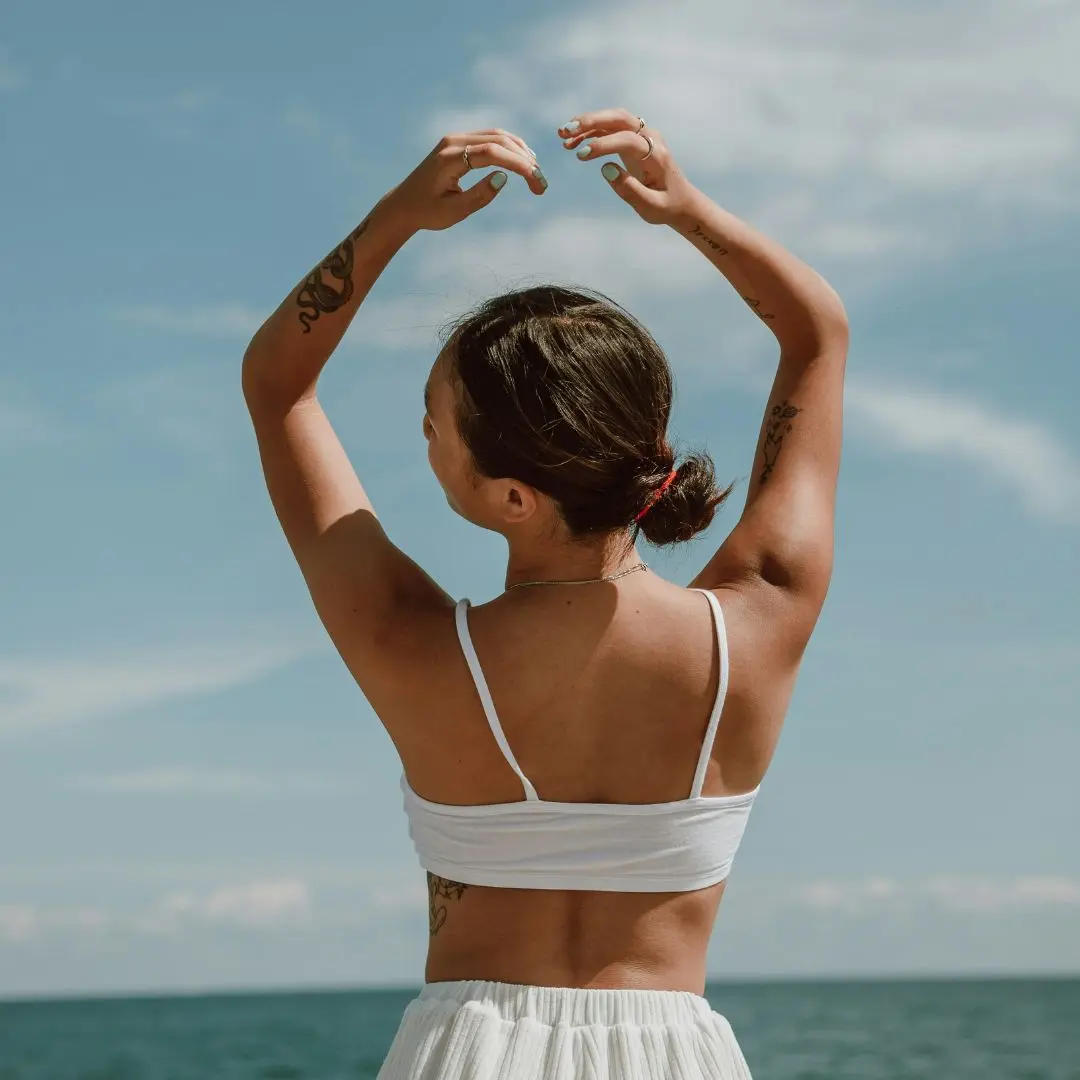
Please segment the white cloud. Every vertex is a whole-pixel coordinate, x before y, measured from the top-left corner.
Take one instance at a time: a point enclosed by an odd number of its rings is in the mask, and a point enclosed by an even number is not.
[[[250,337],[266,318],[241,304],[198,305],[185,309],[154,305],[137,305],[112,309],[111,314],[115,320],[128,324],[175,333],[229,339]]]
[[[388,349],[404,349],[434,345],[439,330],[448,322],[495,293],[538,283],[580,284],[602,291],[622,302],[649,296],[669,297],[721,287],[716,271],[691,246],[668,230],[650,228],[634,221],[560,215],[520,229],[484,231],[481,239],[457,244],[432,242],[415,265],[417,280],[401,295],[385,299],[377,296],[365,302],[345,339],[350,347],[373,345]]]
[[[78,776],[67,779],[64,787],[89,794],[246,798],[276,798],[337,796],[355,790],[355,785],[346,784],[339,778],[316,772],[264,772],[248,769],[213,768],[169,765],[116,773]]]
[[[151,912],[137,919],[136,926],[143,934],[174,934],[193,926],[216,926],[246,929],[263,929],[308,925],[312,917],[312,898],[308,883],[294,878],[255,881],[223,887],[203,895],[181,892],[171,893],[161,899]]]
[[[68,909],[52,909],[31,905],[0,905],[0,940],[12,944],[22,944],[60,933],[72,934],[81,937],[95,937],[108,930],[112,922],[111,916],[101,909],[85,907]]]
[[[478,297],[519,285],[548,280],[589,285],[617,296],[637,294],[676,294],[717,285],[717,273],[699,253],[669,230],[648,227],[632,218],[559,216],[545,220],[533,227],[487,233],[480,242],[436,245],[420,270],[422,281],[455,283],[458,295],[472,294]]]
[[[1080,908],[1080,882],[1069,878],[1046,876],[1033,876],[1004,881],[961,878],[937,878],[925,884],[921,892],[946,910],[976,915],[1018,910],[1033,911],[1060,908]]]
[[[342,342],[348,348],[365,349],[373,346],[390,350],[434,347],[440,330],[448,321],[475,302],[475,298],[467,292],[438,291],[433,293],[410,288],[406,294],[385,299],[377,296],[366,300]]]
[[[101,938],[104,934],[171,936],[197,929],[269,930],[311,925],[313,902],[309,884],[297,878],[275,878],[229,885],[201,893],[174,891],[163,896],[147,910],[137,913],[112,912],[96,907],[54,907],[38,904],[0,904],[0,943],[26,945],[62,936],[84,941]]]
[[[145,708],[190,695],[212,693],[257,680],[272,671],[292,662],[311,649],[303,643],[266,642],[241,644],[229,643],[196,648],[166,648],[134,652],[127,655],[54,659],[14,658],[0,659],[0,736],[74,724],[136,708]]]
[[[870,437],[890,448],[972,464],[999,483],[1011,487],[1032,513],[1053,520],[1080,521],[1080,463],[1071,447],[1041,423],[1012,417],[997,409],[964,398],[928,389],[905,388],[867,379],[849,378],[845,399],[846,408]]]
[[[975,20],[964,5],[855,5],[849,0],[765,0],[752,6],[733,0],[683,0],[676,19],[663,4],[604,2],[554,16],[542,15],[512,38],[498,41],[473,64],[473,93],[442,104],[424,127],[425,140],[444,128],[481,122],[496,86],[501,104],[486,122],[521,129],[542,156],[561,152],[552,129],[581,110],[622,104],[646,116],[664,135],[691,177],[814,258],[831,250],[875,262],[892,253],[939,251],[947,244],[978,242],[1003,224],[1000,212],[988,217],[987,208],[1075,206],[1080,154],[1075,118],[1080,97],[1080,68],[1072,61],[1080,47],[1080,8],[1067,0],[986,0]]]
[[[782,904],[850,915],[862,914],[875,909],[927,907],[949,912],[985,916],[1016,912],[1035,912],[1059,909],[1080,909],[1080,880],[1059,876],[1033,876],[1011,878],[963,876],[897,880],[885,878],[826,880],[792,884],[778,890],[773,884],[768,889]]]

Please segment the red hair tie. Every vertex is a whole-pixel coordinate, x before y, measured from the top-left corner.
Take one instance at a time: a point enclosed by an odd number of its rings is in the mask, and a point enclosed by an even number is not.
[[[671,471],[642,510],[635,517],[635,522],[639,524],[642,520],[661,498],[674,481],[679,471],[677,468]]]

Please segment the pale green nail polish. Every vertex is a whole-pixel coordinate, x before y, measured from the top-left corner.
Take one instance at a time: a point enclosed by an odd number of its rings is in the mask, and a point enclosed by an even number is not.
[[[491,175],[490,182],[491,186],[497,191],[501,190],[507,181],[507,174],[503,172],[497,172]]]
[[[563,130],[573,133],[578,131],[580,128],[580,122],[577,120],[572,120],[564,125]]]
[[[533,177],[541,184],[542,188],[546,190],[548,183],[539,167],[535,167],[532,173]]]
[[[605,179],[612,182],[619,178],[620,174],[620,170],[618,166],[611,162],[607,162],[602,168],[601,172]]]
[[[579,159],[584,160],[590,156],[593,150],[593,146],[590,142],[586,142],[578,149],[576,155]]]

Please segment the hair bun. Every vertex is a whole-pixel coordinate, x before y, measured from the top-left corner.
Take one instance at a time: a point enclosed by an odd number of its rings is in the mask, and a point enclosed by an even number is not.
[[[641,532],[651,544],[662,546],[689,540],[712,524],[717,509],[730,494],[731,487],[722,491],[717,488],[714,467],[710,457],[703,453],[691,453],[679,464],[673,480],[638,523]],[[663,476],[650,488],[653,493],[663,484]]]

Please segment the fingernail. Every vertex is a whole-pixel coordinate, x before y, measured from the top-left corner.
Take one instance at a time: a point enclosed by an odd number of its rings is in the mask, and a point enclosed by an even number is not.
[[[535,162],[536,158],[537,160],[537,155],[528,144],[525,144],[525,148],[533,158]]]
[[[491,186],[497,191],[501,190],[507,181],[507,174],[500,171],[491,175],[490,182]]]
[[[533,177],[541,184],[542,188],[546,190],[548,186],[548,182],[544,176],[540,168],[537,166],[532,173]]]
[[[601,171],[604,178],[610,182],[613,182],[619,178],[620,174],[620,169],[615,163],[609,162],[603,166]]]
[[[576,156],[583,161],[590,156],[593,150],[593,145],[589,140],[581,145],[577,152]]]
[[[577,120],[572,120],[564,125],[563,130],[573,133],[578,131],[580,128],[580,122]]]

